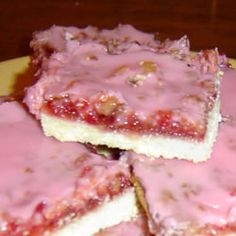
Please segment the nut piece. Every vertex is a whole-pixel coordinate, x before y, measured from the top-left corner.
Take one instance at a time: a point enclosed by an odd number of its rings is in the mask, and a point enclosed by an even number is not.
[[[87,61],[93,60],[97,61],[95,60],[98,60],[97,56],[95,55],[87,55],[86,58]]]
[[[114,73],[114,76],[117,76],[122,74],[126,72],[129,68],[128,66],[124,65],[119,67],[114,71],[113,75]]]
[[[132,77],[129,77],[128,80],[129,83],[134,86],[142,85],[143,81],[147,78],[147,76],[142,74],[138,74]]]
[[[149,61],[142,61],[138,64],[143,67],[143,70],[145,74],[152,73],[156,72],[157,70],[157,66],[155,62]]]
[[[108,95],[103,95],[98,101],[95,106],[95,108],[98,114],[106,116],[110,116],[114,114],[116,112],[120,110],[122,106],[122,102],[118,100],[118,98],[114,96]]]
[[[167,190],[163,190],[161,194],[162,194],[162,200],[166,203],[172,203],[177,201],[177,200],[171,192],[172,191],[170,191],[166,189]]]

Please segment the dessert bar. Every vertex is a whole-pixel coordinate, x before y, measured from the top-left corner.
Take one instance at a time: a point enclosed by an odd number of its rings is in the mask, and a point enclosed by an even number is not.
[[[236,176],[235,172],[236,160],[236,124],[235,120],[225,118],[220,126],[218,137],[213,149],[213,153],[211,159],[205,162],[196,164],[182,160],[151,160],[146,157],[130,152],[127,157],[133,162],[133,171],[136,181],[137,193],[149,219],[149,223],[150,231],[157,235],[170,236],[174,235],[179,236],[187,235],[189,236],[236,235]],[[236,110],[235,93],[231,90],[225,90],[236,83],[236,72],[232,70],[225,71],[225,77],[223,82],[221,98],[223,102],[222,106],[223,116],[231,114]],[[228,104],[230,100],[230,107]]]
[[[45,137],[39,125],[25,110],[21,105],[16,102],[7,102],[0,105],[0,139],[1,143],[0,156],[0,171],[1,175],[0,182],[0,236],[39,236],[48,235],[52,236],[85,235],[92,235],[102,229],[108,227],[115,225],[123,221],[131,220],[137,213],[136,201],[130,177],[129,168],[124,162],[116,160],[109,159],[90,151],[83,145],[76,143],[61,143],[52,138]]]
[[[129,26],[121,26],[115,29],[98,31],[93,28],[80,29],[62,28],[53,28],[44,32],[36,33],[32,42],[32,46],[35,52],[33,63],[35,64],[38,82],[27,90],[25,101],[31,112],[37,116],[41,121],[44,132],[47,136],[53,136],[62,141],[78,141],[83,143],[100,144],[145,154],[152,157],[177,158],[190,160],[197,162],[209,159],[216,136],[220,119],[219,106],[220,108],[219,88],[222,66],[225,62],[216,49],[203,51],[193,56],[189,50],[189,43],[186,37],[174,41],[166,40],[162,42],[154,39],[154,35],[140,32]],[[45,44],[50,48],[49,53],[45,53]]]

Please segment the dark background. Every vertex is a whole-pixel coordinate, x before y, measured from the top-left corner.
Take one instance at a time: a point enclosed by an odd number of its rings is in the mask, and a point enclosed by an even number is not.
[[[119,23],[127,23],[132,24],[139,29],[150,32],[158,31],[163,38],[167,37],[174,39],[187,33],[191,41],[192,50],[206,49],[207,48],[218,47],[222,53],[226,53],[230,57],[236,58],[236,0],[128,0],[118,0],[114,1],[104,0],[41,0],[7,0],[0,0],[0,61],[30,54],[31,51],[28,45],[33,31],[47,28],[54,24],[67,26],[72,25],[83,27],[90,24],[100,27],[113,28]]]

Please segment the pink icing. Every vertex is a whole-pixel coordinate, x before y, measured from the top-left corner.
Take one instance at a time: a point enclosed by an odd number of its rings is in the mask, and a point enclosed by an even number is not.
[[[139,43],[143,45],[147,45],[155,48],[160,46],[160,43],[154,39],[154,35],[141,32],[136,29],[130,25],[120,25],[112,30],[106,29],[99,30],[98,28],[92,26],[88,26],[85,28],[67,27],[57,26],[53,26],[49,29],[44,31],[35,32],[33,39],[30,44],[34,51],[35,56],[33,62],[38,65],[47,63],[47,60],[53,52],[58,52],[62,51],[66,48],[68,43],[72,41],[77,42],[81,44],[89,42],[96,42],[107,46],[110,51],[118,50],[122,50],[122,43],[134,42],[134,41]],[[183,48],[185,45],[181,42],[180,50],[187,50],[187,47]],[[166,47],[171,48],[172,45],[169,41]],[[162,46],[164,49],[164,45],[161,45]]]
[[[63,51],[54,53],[41,68],[41,75],[39,81],[32,87],[28,89],[25,101],[29,107],[31,112],[40,117],[40,112],[44,102],[55,98],[68,96],[70,100],[74,104],[84,99],[91,103],[102,98],[104,95],[115,96],[122,105],[123,112],[116,114],[114,123],[118,126],[127,122],[127,113],[134,112],[138,120],[145,122],[150,122],[149,120],[154,117],[153,123],[162,118],[157,113],[160,111],[173,111],[172,122],[175,127],[181,122],[190,127],[194,126],[196,130],[193,131],[197,133],[203,132],[198,136],[202,137],[206,128],[207,118],[208,111],[210,111],[217,96],[216,73],[219,69],[217,64],[218,56],[217,51],[209,51],[203,54],[199,54],[196,58],[192,59],[189,53],[187,38],[183,38],[178,41],[166,41],[163,45],[156,43],[155,47],[149,46],[155,42],[152,35],[139,32],[133,29],[130,31],[130,26],[120,27],[112,31],[102,31],[102,35],[106,38],[108,44],[114,41],[118,37],[138,38],[139,43],[123,40],[118,47],[115,43],[114,49],[110,50],[109,45],[99,44],[90,34],[89,40],[81,43],[77,40],[70,40],[64,41]],[[55,34],[54,30],[44,32],[44,34]],[[98,32],[96,37],[100,38],[101,36]],[[202,63],[206,66],[202,70]],[[53,42],[55,36],[50,38]],[[114,32],[119,31],[118,36]],[[179,132],[175,135],[181,135]],[[146,39],[148,43],[144,43]]]
[[[225,104],[222,107],[222,113],[226,119],[227,118],[234,119],[236,122],[236,113],[235,98],[234,98],[236,91],[236,74],[234,70],[233,69],[229,69],[225,71],[225,77],[222,81],[221,86],[221,98],[222,104]]]
[[[92,153],[79,143],[60,143],[52,138],[48,138],[44,136],[38,123],[15,101],[10,103],[5,103],[0,106],[0,141],[1,145],[0,154],[0,171],[1,175],[0,182],[0,229],[4,230],[6,225],[5,218],[7,213],[9,218],[14,218],[21,222],[34,224],[34,215],[37,207],[41,204],[45,204],[47,214],[53,214],[54,210],[62,204],[65,206],[72,204],[84,208],[92,206],[85,205],[85,199],[90,199],[102,202],[105,196],[109,200],[110,197],[106,189],[98,195],[97,188],[108,185],[116,176],[121,174],[129,180],[129,173],[126,164],[120,162],[108,160],[96,154]],[[125,189],[125,183],[120,183]],[[40,218],[35,218],[38,223]],[[122,186],[119,191],[123,191]],[[114,190],[108,189],[112,192]]]
[[[236,159],[236,122],[228,121],[221,124],[218,138],[213,150],[212,158],[206,162],[197,164],[185,161],[177,160],[151,160],[134,153],[129,154],[133,159],[134,172],[141,182],[144,189],[150,212],[155,223],[162,226],[161,228],[165,234],[168,230],[172,229],[185,228],[187,223],[203,226],[207,224],[211,224],[219,226],[236,222],[236,177],[235,173]],[[236,103],[234,89],[229,89],[235,82],[236,71],[228,70],[225,74],[222,91],[222,108],[223,114],[229,114],[235,117]]]
[[[121,42],[133,42],[135,41],[144,44],[155,47],[159,46],[159,41],[155,39],[153,34],[144,33],[135,29],[135,28],[130,25],[120,25],[112,30],[106,29],[99,30],[98,28],[92,26],[88,26],[85,28],[54,26],[47,30],[34,33],[34,38],[31,43],[31,47],[35,49],[41,48],[43,50],[46,45],[51,51],[62,51],[66,48],[66,44],[70,41],[77,41],[83,43],[95,41],[107,45],[112,40],[118,44]],[[171,43],[168,43],[168,46],[171,46]],[[186,45],[182,43],[182,47]]]

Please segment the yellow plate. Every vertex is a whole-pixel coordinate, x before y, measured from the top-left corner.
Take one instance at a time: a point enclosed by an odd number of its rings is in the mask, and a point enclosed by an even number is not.
[[[13,93],[21,93],[23,92],[25,87],[30,86],[33,82],[33,73],[32,68],[30,65],[30,57],[26,56],[27,57],[23,57],[10,60],[6,61],[0,63],[0,95],[7,95]],[[236,60],[231,58],[230,63],[234,66],[232,67],[236,68]]]
[[[7,95],[16,92],[16,93],[20,93],[25,89],[23,88],[32,84],[33,78],[33,73],[32,68],[30,65],[30,57],[26,56],[27,57],[22,57],[6,61],[1,62],[0,65],[0,95]]]

